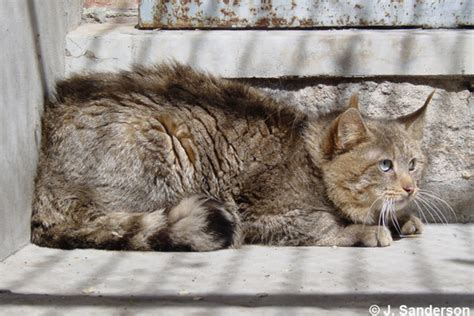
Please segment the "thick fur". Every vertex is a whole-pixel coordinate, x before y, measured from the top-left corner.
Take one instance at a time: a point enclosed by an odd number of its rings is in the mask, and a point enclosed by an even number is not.
[[[393,241],[389,230],[376,226],[381,206],[375,203],[377,198],[389,196],[399,200],[399,217],[405,233],[421,233],[421,221],[401,209],[411,200],[401,188],[408,182],[414,185],[420,179],[425,159],[420,149],[419,135],[409,129],[421,122],[424,110],[402,122],[385,122],[363,119],[357,109],[357,99],[351,99],[351,108],[343,113],[320,118],[310,117],[294,108],[279,104],[252,87],[198,72],[186,66],[174,64],[148,68],[137,68],[130,72],[83,75],[73,77],[57,84],[57,100],[46,107],[43,123],[43,137],[32,216],[32,242],[49,247],[176,251],[206,251],[239,246],[244,242],[278,245],[292,245],[387,246]],[[379,171],[378,162],[388,157],[396,163],[392,175]],[[416,172],[407,171],[407,163],[415,157],[417,162]]]

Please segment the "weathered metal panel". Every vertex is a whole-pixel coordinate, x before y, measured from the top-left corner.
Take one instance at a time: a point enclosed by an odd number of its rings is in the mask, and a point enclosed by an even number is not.
[[[141,0],[139,6],[139,27],[144,28],[299,28],[330,27],[406,27],[411,26],[431,28],[449,28],[474,25],[474,0],[357,0],[353,1],[347,0],[192,0]]]

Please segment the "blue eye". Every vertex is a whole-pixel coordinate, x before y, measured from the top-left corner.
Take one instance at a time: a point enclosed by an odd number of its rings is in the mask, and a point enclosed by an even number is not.
[[[379,161],[379,167],[381,171],[386,172],[390,171],[393,167],[393,165],[392,161],[388,159],[384,159],[384,160]]]
[[[409,167],[408,165],[409,171],[413,171],[415,168],[416,163],[416,159],[412,159],[409,163]]]

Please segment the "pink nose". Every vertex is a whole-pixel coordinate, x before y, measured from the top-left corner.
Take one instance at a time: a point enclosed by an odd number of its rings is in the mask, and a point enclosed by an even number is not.
[[[414,186],[408,185],[407,186],[403,186],[403,188],[408,194],[412,194],[413,193],[415,189]]]

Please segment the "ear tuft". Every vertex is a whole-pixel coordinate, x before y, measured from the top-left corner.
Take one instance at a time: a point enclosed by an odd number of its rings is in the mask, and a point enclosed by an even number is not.
[[[398,122],[404,125],[407,131],[411,134],[413,138],[417,140],[421,140],[423,134],[423,130],[425,123],[425,116],[426,110],[436,90],[433,90],[428,96],[423,106],[415,112],[403,117],[399,118]]]
[[[348,106],[349,108],[353,108],[358,109],[359,98],[358,97],[358,93],[356,93],[354,92],[351,96],[349,100]]]

